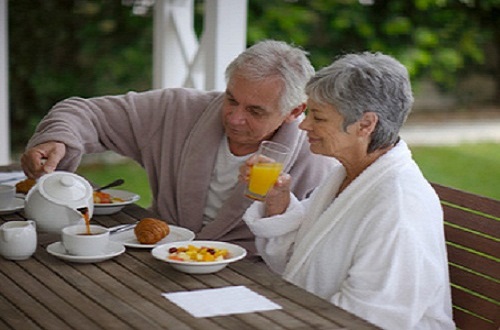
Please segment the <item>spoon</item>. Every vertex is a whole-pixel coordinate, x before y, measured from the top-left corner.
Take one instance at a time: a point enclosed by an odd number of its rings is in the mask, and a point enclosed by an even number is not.
[[[116,187],[121,185],[125,182],[124,181],[123,179],[117,179],[106,185],[99,188],[95,189],[96,192],[98,192],[105,189],[113,187]]]

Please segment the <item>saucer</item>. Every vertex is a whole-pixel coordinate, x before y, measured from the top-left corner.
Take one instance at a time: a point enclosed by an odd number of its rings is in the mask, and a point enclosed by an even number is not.
[[[0,215],[4,215],[14,213],[23,209],[24,207],[24,199],[22,198],[18,198],[17,195],[15,199],[14,197],[14,201],[10,207],[4,208],[0,208]]]
[[[104,254],[95,256],[76,256],[67,254],[66,250],[61,242],[56,242],[48,245],[46,249],[48,253],[63,260],[79,263],[94,263],[99,262],[110,259],[123,253],[127,249],[121,244],[116,242],[110,241],[108,245],[107,250]]]
[[[111,241],[118,242],[122,244],[127,247],[136,248],[153,248],[160,245],[173,242],[184,241],[190,241],[194,239],[196,235],[192,231],[185,228],[172,225],[169,225],[170,233],[164,238],[158,242],[154,244],[141,244],[137,239],[134,232],[134,227],[124,231],[111,234],[110,239]]]

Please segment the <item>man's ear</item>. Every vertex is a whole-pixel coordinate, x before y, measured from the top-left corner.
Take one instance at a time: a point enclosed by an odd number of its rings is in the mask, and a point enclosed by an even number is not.
[[[302,103],[291,111],[286,117],[284,121],[285,123],[289,123],[292,122],[300,116],[306,109],[306,103]]]
[[[378,115],[374,112],[367,112],[362,115],[358,122],[359,124],[359,133],[364,136],[370,136],[373,131],[375,130],[378,120]]]

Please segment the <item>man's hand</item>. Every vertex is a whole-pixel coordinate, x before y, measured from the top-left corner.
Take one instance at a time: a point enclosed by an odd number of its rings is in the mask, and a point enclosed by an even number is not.
[[[36,179],[45,174],[53,172],[56,168],[60,161],[64,156],[66,152],[66,146],[62,143],[53,141],[40,144],[27,150],[21,157],[21,165],[26,175],[31,178]]]

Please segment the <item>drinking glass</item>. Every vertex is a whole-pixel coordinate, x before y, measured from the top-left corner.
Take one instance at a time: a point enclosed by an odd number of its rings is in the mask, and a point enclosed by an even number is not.
[[[291,149],[282,144],[270,141],[264,141],[261,144],[256,154],[258,155],[258,162],[253,165],[251,169],[249,183],[244,195],[252,199],[261,201],[264,200],[271,187],[273,187],[282,170]]]

